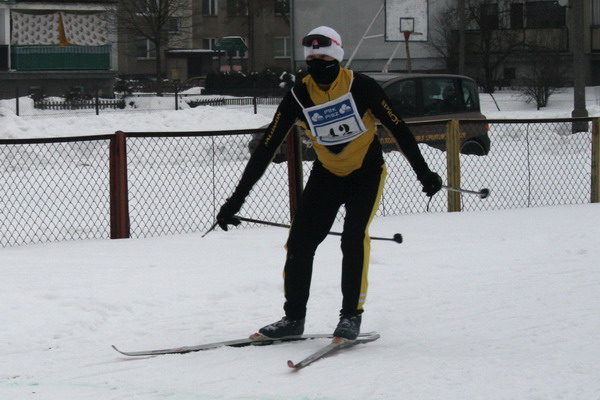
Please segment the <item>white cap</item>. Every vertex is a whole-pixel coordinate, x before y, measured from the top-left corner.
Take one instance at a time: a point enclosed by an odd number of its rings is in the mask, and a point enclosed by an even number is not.
[[[340,62],[342,62],[344,54],[341,37],[335,30],[329,27],[325,26],[321,26],[316,28],[309,32],[307,36],[310,35],[323,35],[333,40],[331,46],[315,48],[303,46],[304,50],[304,56],[305,60],[309,55],[327,55],[332,57]]]

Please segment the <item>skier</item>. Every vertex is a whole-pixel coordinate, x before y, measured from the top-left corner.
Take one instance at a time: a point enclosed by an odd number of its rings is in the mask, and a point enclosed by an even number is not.
[[[364,303],[366,298],[370,247],[368,228],[378,208],[386,174],[386,168],[380,143],[376,135],[376,118],[390,131],[410,164],[427,195],[431,197],[441,189],[442,182],[440,176],[429,169],[409,128],[390,106],[390,102],[380,86],[371,78],[340,66],[344,53],[340,36],[333,28],[322,26],[312,30],[302,41],[308,74],[285,95],[263,137],[252,155],[234,192],[221,207],[217,217],[217,224],[226,232],[229,225],[237,226],[241,221],[235,217],[255,183],[260,179],[286,135],[294,123],[301,125],[311,140],[317,157],[293,219],[286,245],[287,255],[284,268],[285,316],[280,320],[260,329],[259,334],[268,338],[277,338],[303,334],[315,251],[327,235],[341,206],[345,206],[346,213],[341,241],[342,257],[342,291],[343,299],[339,322],[333,336],[353,340],[359,335]]]

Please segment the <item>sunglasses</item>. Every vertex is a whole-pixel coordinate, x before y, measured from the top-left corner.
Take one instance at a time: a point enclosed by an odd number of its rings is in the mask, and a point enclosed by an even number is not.
[[[327,47],[331,46],[332,42],[340,46],[342,46],[338,42],[324,35],[315,34],[313,35],[308,35],[302,39],[302,45],[306,47],[312,47],[313,49],[317,49],[321,47]]]

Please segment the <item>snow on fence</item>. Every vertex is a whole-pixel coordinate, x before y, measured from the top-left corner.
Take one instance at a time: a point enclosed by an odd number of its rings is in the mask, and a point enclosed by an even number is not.
[[[28,102],[18,97],[15,98],[15,113],[20,116],[33,116],[38,117],[52,115],[61,115],[63,111],[72,116],[74,111],[88,112],[92,109],[98,116],[102,110],[109,111],[120,110],[131,111],[127,106],[135,107],[137,97],[145,97],[136,95],[112,99],[108,99],[97,96],[91,99],[75,99],[67,100],[63,98],[45,98],[33,100],[33,108],[28,107]],[[222,106],[235,107],[253,106],[256,115],[258,106],[277,106],[281,101],[283,97],[240,97],[206,96],[193,94],[171,93],[165,93],[162,98],[174,97],[173,101],[166,102],[154,111],[163,110],[177,110],[186,105],[190,107],[205,106]]]
[[[125,101],[122,99],[100,99],[96,98],[87,100],[83,99],[67,101],[49,100],[45,99],[37,101],[34,101],[34,108],[41,110],[76,110],[97,109],[95,110],[104,109],[121,109],[125,108]]]
[[[0,140],[1,173],[0,179],[0,243],[2,247],[32,243],[93,238],[144,237],[193,232],[205,232],[213,223],[219,207],[234,189],[249,158],[249,141],[262,130],[241,130],[225,132],[185,132],[121,133],[89,137],[10,140]],[[446,152],[421,143],[422,151],[431,168],[445,178],[457,167],[461,186],[470,189],[490,188],[492,194],[486,199],[468,195],[459,196],[458,204],[463,211],[487,210],[599,202],[600,170],[599,119],[586,119],[592,128],[575,134],[571,132],[572,120],[488,120],[492,148],[487,156],[459,155],[459,165],[449,164]],[[272,163],[249,197],[239,214],[247,217],[282,223],[290,222],[290,200],[296,197],[290,192],[288,162]],[[429,205],[410,167],[399,151],[385,153],[389,174],[378,216],[425,212]],[[443,191],[432,199],[428,209],[432,212],[447,212],[452,194]],[[299,167],[295,174],[306,181],[312,162],[291,162]]]

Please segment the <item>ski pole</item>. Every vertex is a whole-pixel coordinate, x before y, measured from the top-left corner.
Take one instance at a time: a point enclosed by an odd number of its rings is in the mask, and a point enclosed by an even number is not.
[[[290,225],[260,220],[243,217],[236,215],[235,217],[242,221],[261,224],[266,225],[277,227],[286,228],[290,228]],[[373,240],[389,241],[393,241],[397,243],[403,243],[403,236],[399,233],[395,233],[392,238],[376,237],[371,236],[370,238]],[[327,234],[337,236],[341,236],[343,233],[331,231]]]
[[[219,223],[215,221],[215,223],[200,237],[203,238],[209,233],[215,229],[218,224]]]
[[[479,195],[480,199],[484,199],[488,197],[490,193],[490,191],[488,188],[484,188],[479,191],[468,190],[460,188],[456,188],[443,185],[442,184],[442,188],[448,191],[450,191],[469,194],[474,194]]]

